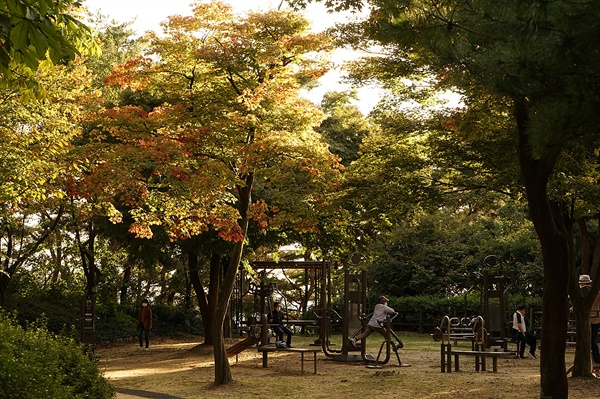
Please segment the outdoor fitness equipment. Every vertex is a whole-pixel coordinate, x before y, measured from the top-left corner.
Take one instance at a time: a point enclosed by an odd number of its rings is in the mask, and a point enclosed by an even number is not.
[[[244,268],[240,268],[232,302],[232,314],[235,326],[241,331],[247,329],[251,330],[260,329],[260,317],[272,309],[272,298],[275,293],[281,297],[283,308],[287,308],[287,298],[279,290],[276,283],[267,284],[265,280],[269,271],[278,270],[304,270],[307,277],[312,272],[312,280],[315,285],[315,302],[319,308],[323,307],[326,300],[327,292],[326,286],[329,273],[329,261],[283,261],[279,262],[267,261],[251,263],[252,271],[258,274],[259,284],[252,283],[248,277],[248,272]],[[252,295],[252,308],[251,313],[248,317],[244,308],[244,300],[248,295]],[[293,320],[294,325],[306,326],[315,325],[316,320]]]
[[[468,327],[465,326],[461,323],[456,323],[457,319],[444,316],[439,327],[436,327],[433,334],[433,338],[436,342],[441,341],[440,350],[440,360],[441,372],[451,373],[452,369],[452,359],[454,356],[455,371],[459,371],[459,356],[471,356],[475,357],[475,371],[486,371],[486,359],[491,356],[493,363],[493,371],[497,372],[497,358],[516,358],[516,352],[498,351],[492,351],[486,350],[486,342],[488,335],[484,320],[480,315],[470,320]],[[455,341],[461,339],[471,339],[471,350],[469,351],[452,349],[451,339]],[[466,332],[466,328],[470,328],[470,332]]]
[[[465,302],[465,313],[466,307],[467,295],[472,291],[477,289],[480,293],[480,312],[486,322],[486,330],[488,334],[488,338],[486,342],[486,347],[495,346],[501,346],[506,352],[510,335],[508,334],[507,323],[509,315],[507,312],[507,294],[512,286],[515,279],[513,272],[505,273],[501,267],[495,272],[488,270],[497,267],[500,263],[500,259],[494,255],[489,255],[484,258],[483,263],[488,269],[476,273],[476,277],[474,285],[464,294]]]
[[[366,278],[366,273],[363,269],[357,274],[351,274],[350,270],[350,266],[357,266],[364,262],[365,258],[363,254],[355,253],[349,258],[344,267],[344,291],[342,309],[342,316],[331,307],[331,298],[329,295],[326,303],[322,302],[315,315],[319,321],[320,340],[321,342],[323,353],[328,357],[335,361],[346,362],[360,362],[364,361],[362,355],[349,345],[348,340],[354,330],[361,327],[360,315],[366,313],[367,305]],[[332,328],[331,324],[334,317],[342,320],[342,344],[341,349],[333,349],[330,340],[331,332]],[[326,291],[325,290],[331,286],[331,276],[329,275],[327,284],[321,284],[322,293],[320,298],[325,298]]]
[[[390,361],[392,349],[395,353],[400,366],[410,366],[402,364],[398,352],[402,346],[402,342],[392,330],[390,317],[386,322],[385,327],[390,333],[388,338],[382,342],[376,359],[366,352],[366,340],[361,341],[360,349],[355,347],[349,342],[349,338],[357,335],[361,330],[371,315],[366,316],[368,308],[366,270],[361,270],[357,273],[352,273],[351,266],[359,266],[365,259],[364,255],[355,252],[348,260],[344,268],[344,288],[342,316],[332,309],[329,302],[328,307],[320,309],[316,315],[320,322],[320,327],[322,348],[325,355],[335,361],[342,362],[366,362],[371,367],[378,368]],[[331,330],[331,320],[335,317],[342,320],[342,345],[340,350],[332,349],[329,339]],[[385,356],[382,360],[383,347],[386,347]]]
[[[387,315],[385,323],[378,323],[388,331],[388,338],[384,337],[384,340],[381,344],[378,353],[377,358],[373,360],[370,356],[366,354],[366,338],[361,340],[360,349],[362,358],[367,364],[366,368],[382,368],[382,366],[388,363],[390,359],[392,350],[394,351],[400,367],[410,367],[412,364],[403,364],[400,358],[398,350],[404,347],[402,341],[392,329],[392,321],[397,315],[397,313],[391,317]],[[383,360],[380,359],[385,345],[386,349],[386,353]],[[364,317],[360,319],[365,325],[368,319]],[[353,337],[359,334],[362,328],[354,333]]]

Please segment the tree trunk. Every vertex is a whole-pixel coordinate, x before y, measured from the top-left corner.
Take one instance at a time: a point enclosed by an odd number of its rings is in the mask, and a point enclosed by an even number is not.
[[[213,345],[214,341],[212,327],[214,315],[215,304],[217,300],[217,296],[220,282],[221,264],[221,255],[214,251],[211,257],[208,296],[206,293],[199,273],[198,256],[194,253],[190,252],[188,255],[188,263],[190,274],[190,279],[196,295],[201,314],[205,337],[204,344],[209,345]]]
[[[590,364],[591,360],[590,352],[591,344],[591,332],[590,315],[594,300],[600,288],[600,281],[595,281],[591,287],[587,287],[579,288],[578,281],[577,271],[574,264],[571,269],[570,293],[576,325],[575,326],[577,332],[575,356],[572,371],[572,376],[589,378],[593,377]],[[599,276],[591,276],[592,280],[596,280]],[[597,241],[596,246],[600,245]]]
[[[209,286],[207,300],[208,309],[210,313],[210,318],[209,323],[206,327],[206,331],[208,335],[205,339],[205,343],[212,345],[214,344],[214,335],[212,330],[215,306],[218,300],[218,294],[221,281],[222,266],[221,255],[214,251],[211,256],[209,282]]]
[[[79,234],[76,234],[79,244],[80,253],[85,277],[86,277],[86,294],[91,295],[95,294],[97,290],[97,268],[95,262],[95,232],[90,222],[88,232],[88,239],[84,244],[80,240]]]
[[[122,304],[126,303],[126,302],[128,298],[129,286],[131,282],[131,274],[133,266],[134,265],[130,264],[124,269],[123,273],[123,277],[120,292],[120,303]]]
[[[544,285],[542,329],[542,346],[540,363],[541,381],[541,398],[564,399],[568,397],[568,383],[566,373],[565,353],[567,336],[566,325],[568,314],[567,305],[569,273],[569,247],[565,233],[562,208],[557,205],[554,210],[547,195],[548,180],[554,168],[560,150],[548,151],[539,157],[534,156],[532,146],[527,133],[529,122],[529,112],[527,99],[515,99],[515,116],[519,137],[519,160],[521,172],[527,195],[529,212],[540,242],[543,257]]]
[[[585,306],[584,307],[580,301],[579,306],[574,306],[574,313],[576,324],[576,329],[577,333],[576,338],[576,346],[575,357],[572,372],[572,377],[584,377],[589,378],[593,377],[591,370],[591,332],[590,315],[591,303],[589,307]]]
[[[581,218],[577,218],[577,222],[579,229],[581,240],[581,274],[590,274],[591,246],[590,240],[590,236],[585,219]]]
[[[253,174],[249,174],[245,180],[246,185],[243,187],[238,187],[240,205],[239,209],[240,215],[239,224],[242,233],[241,237],[234,245],[230,261],[222,283],[218,292],[218,299],[215,308],[213,323],[214,350],[215,368],[215,385],[220,385],[232,383],[232,377],[229,362],[226,352],[223,331],[224,326],[230,299],[233,291],[239,266],[243,252],[244,242],[247,232],[249,221],[248,213],[251,202],[251,193],[253,185]]]
[[[0,273],[0,308],[4,308],[6,305],[6,296],[9,284],[11,279],[8,274],[2,273]]]

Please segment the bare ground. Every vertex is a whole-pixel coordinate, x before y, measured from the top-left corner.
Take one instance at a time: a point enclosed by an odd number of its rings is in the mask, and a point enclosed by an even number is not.
[[[230,359],[235,383],[217,388],[212,385],[214,374],[212,348],[200,345],[201,337],[188,337],[181,339],[153,339],[149,351],[140,351],[133,342],[98,347],[96,352],[107,377],[116,390],[118,399],[193,399],[209,397],[214,398],[325,398],[330,399],[372,397],[378,398],[443,399],[465,398],[488,399],[539,398],[539,359],[498,359],[498,372],[475,372],[473,357],[461,358],[461,372],[440,373],[440,358],[439,345],[426,336],[413,334],[402,334],[405,348],[400,350],[402,363],[412,367],[399,367],[394,357],[380,370],[367,368],[361,363],[340,363],[329,360],[321,352],[317,356],[318,374],[313,374],[312,355],[306,355],[304,374],[300,372],[300,354],[283,352],[269,355],[269,368],[262,368],[262,356],[253,348],[241,353],[238,360]],[[600,399],[600,379],[569,378],[570,399]],[[295,347],[307,347],[314,337],[294,337]],[[573,350],[569,349],[566,355],[567,364],[573,360]],[[461,349],[469,349],[464,342]],[[491,359],[487,367],[491,371]],[[378,344],[374,338],[372,344]]]

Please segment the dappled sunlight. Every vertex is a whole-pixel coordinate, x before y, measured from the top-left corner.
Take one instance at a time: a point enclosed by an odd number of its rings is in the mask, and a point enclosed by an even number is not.
[[[401,333],[405,346],[400,355],[403,363],[411,363],[412,367],[399,367],[392,361],[384,367],[385,374],[367,368],[361,363],[342,363],[329,360],[321,353],[317,354],[318,372],[312,375],[312,364],[305,364],[305,373],[301,373],[298,355],[284,352],[269,354],[269,368],[262,368],[262,356],[253,348],[240,353],[237,360],[234,356],[230,361],[234,383],[225,387],[213,387],[214,361],[211,348],[183,342],[160,342],[148,351],[138,351],[132,344],[100,349],[101,364],[111,384],[118,389],[117,399],[127,399],[148,397],[185,399],[246,397],[261,398],[283,397],[292,398],[329,398],[334,394],[338,397],[357,397],[371,395],[373,387],[377,386],[377,396],[381,399],[409,397],[416,399],[456,399],[470,397],[481,399],[509,399],[517,394],[521,397],[538,397],[540,384],[539,359],[498,359],[498,372],[474,372],[474,360],[469,358],[461,359],[461,372],[440,373],[440,355],[438,344],[432,342],[429,336],[406,333]],[[570,399],[597,399],[600,395],[600,380],[570,380]],[[297,347],[308,345],[314,338],[296,336]],[[572,352],[567,351],[567,363],[572,360]],[[132,392],[145,392],[145,396],[134,396]]]

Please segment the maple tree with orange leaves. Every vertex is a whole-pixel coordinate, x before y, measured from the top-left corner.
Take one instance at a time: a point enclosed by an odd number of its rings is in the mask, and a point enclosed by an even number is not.
[[[173,240],[196,236],[210,230],[218,231],[220,237],[232,243],[231,261],[220,290],[214,316],[213,333],[215,340],[215,382],[220,385],[232,381],[223,341],[222,325],[251,220],[263,229],[288,225],[300,231],[315,231],[320,207],[328,200],[327,192],[337,181],[342,166],[314,129],[324,117],[323,111],[299,95],[303,82],[314,81],[328,71],[329,63],[324,56],[332,47],[329,38],[322,34],[310,33],[305,19],[291,12],[273,11],[236,16],[228,5],[218,2],[207,4],[196,2],[193,7],[193,16],[173,16],[163,23],[163,34],[148,33],[144,39],[148,49],[142,57],[117,66],[105,80],[106,85],[117,85],[126,91],[143,93],[153,99],[153,107],[128,104],[101,110],[89,118],[94,127],[90,137],[96,162],[80,185],[81,189],[106,202],[123,205],[117,212],[128,212],[133,221],[129,230],[139,237],[152,237],[154,228],[161,226]],[[272,194],[267,198],[253,198],[255,185]],[[115,222],[122,220],[118,215],[112,215]]]

